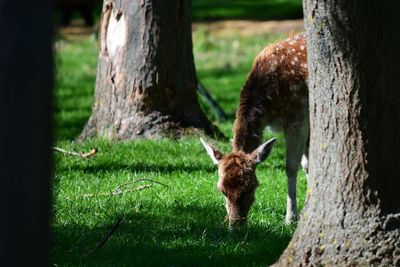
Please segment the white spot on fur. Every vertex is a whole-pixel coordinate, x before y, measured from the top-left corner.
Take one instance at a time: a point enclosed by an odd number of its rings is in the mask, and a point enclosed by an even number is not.
[[[305,48],[304,44],[303,46],[302,44],[300,47],[300,50],[304,50]]]
[[[290,64],[295,65],[295,62],[293,61],[290,62],[292,63]]]
[[[294,58],[294,61],[298,61],[298,57],[296,55]]]
[[[291,70],[290,71],[291,74],[295,74],[295,72],[293,69]]]
[[[306,156],[304,155],[303,155],[301,160],[301,164],[303,168],[306,173],[308,172],[308,160]]]

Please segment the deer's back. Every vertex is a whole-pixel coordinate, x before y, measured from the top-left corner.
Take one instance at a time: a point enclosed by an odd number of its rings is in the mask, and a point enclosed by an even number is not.
[[[241,93],[241,97],[252,99],[251,104],[262,110],[268,125],[278,129],[297,122],[301,122],[308,113],[308,92],[307,79],[308,75],[307,62],[307,48],[304,34],[300,34],[289,38],[284,41],[278,42],[265,48],[257,57],[254,62],[246,84]]]

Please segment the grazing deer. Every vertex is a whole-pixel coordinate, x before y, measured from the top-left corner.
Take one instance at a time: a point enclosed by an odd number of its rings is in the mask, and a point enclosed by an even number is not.
[[[296,193],[296,178],[300,161],[307,173],[307,166],[308,150],[307,141],[309,133],[308,94],[307,78],[308,74],[305,35],[301,34],[267,47],[258,55],[254,62],[251,70],[240,94],[240,100],[233,129],[234,133],[233,148],[232,152],[226,155],[209,145],[201,139],[203,145],[214,163],[218,165],[219,179],[217,187],[225,196],[226,207],[230,224],[246,222],[248,212],[255,199],[255,191],[259,183],[255,174],[256,166],[267,158],[276,140],[274,138],[262,144],[263,130],[267,126],[276,131],[283,131],[285,137],[286,151],[286,172],[288,179],[287,208],[285,222],[289,225],[297,216]]]

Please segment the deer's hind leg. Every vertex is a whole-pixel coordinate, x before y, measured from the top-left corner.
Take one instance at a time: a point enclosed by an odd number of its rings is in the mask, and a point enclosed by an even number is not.
[[[303,169],[305,173],[307,178],[307,182],[308,182],[308,178],[309,162],[309,147],[310,137],[310,133],[308,133],[308,137],[306,143],[305,149],[303,155],[302,154],[301,164]]]
[[[285,140],[286,148],[286,172],[288,180],[287,207],[285,221],[286,224],[290,224],[294,220],[297,218],[296,186],[297,178],[297,174],[302,157],[305,152],[309,129],[308,121],[306,121],[296,125],[292,125],[284,129]]]

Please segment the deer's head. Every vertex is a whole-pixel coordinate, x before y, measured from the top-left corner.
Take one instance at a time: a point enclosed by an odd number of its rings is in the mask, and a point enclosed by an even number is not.
[[[255,199],[255,191],[258,185],[258,181],[255,172],[256,166],[267,158],[276,140],[275,138],[272,139],[261,145],[249,154],[239,151],[233,152],[226,155],[207,143],[203,139],[199,138],[214,163],[218,165],[219,181],[218,179],[217,188],[225,197],[225,203],[229,221],[230,224],[245,223],[247,219],[248,212]]]

